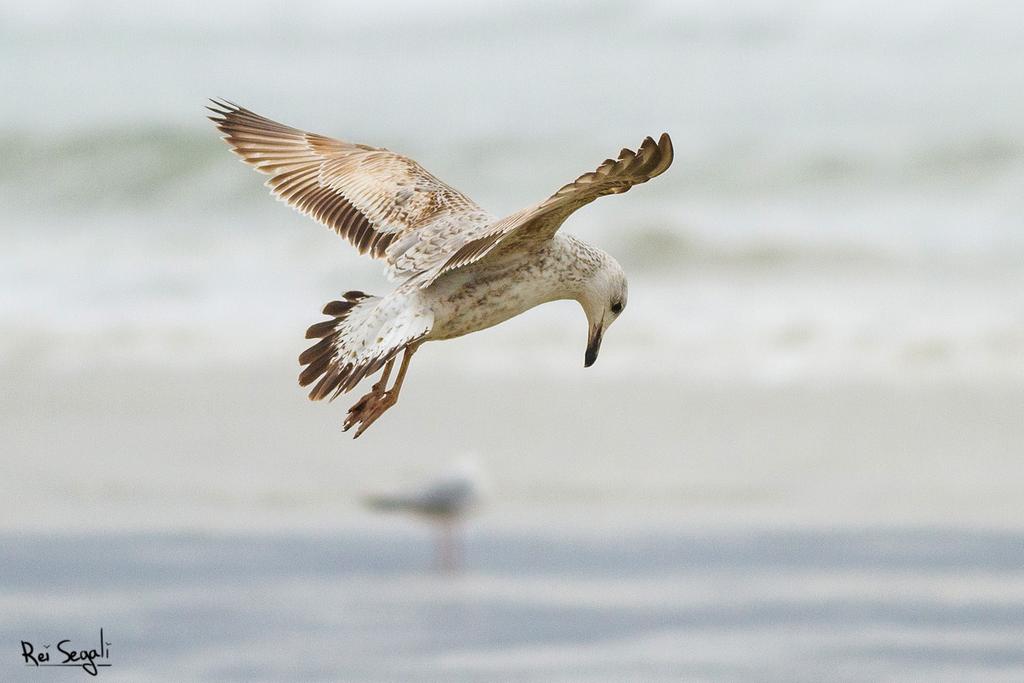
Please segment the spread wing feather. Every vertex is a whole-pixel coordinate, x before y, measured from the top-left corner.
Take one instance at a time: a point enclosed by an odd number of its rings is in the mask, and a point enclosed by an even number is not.
[[[656,142],[648,136],[637,151],[623,149],[616,160],[606,159],[596,170],[582,175],[543,201],[498,221],[460,192],[440,181],[411,159],[380,148],[346,142],[283,125],[228,102],[213,99],[212,118],[237,156],[271,178],[266,183],[277,197],[345,237],[361,252],[387,262],[391,277],[407,277],[424,288],[442,274],[477,261],[498,249],[515,249],[524,242],[550,239],[570,214],[601,196],[621,193],[666,171],[673,161],[673,147],[667,132]]]
[[[673,152],[671,138],[664,132],[656,143],[652,137],[646,138],[637,151],[622,149],[617,160],[607,159],[594,171],[582,175],[543,201],[475,231],[448,258],[423,277],[424,286],[443,273],[477,261],[499,248],[515,248],[525,241],[539,241],[551,238],[571,213],[602,196],[622,193],[663,173],[672,164]]]
[[[342,235],[361,252],[386,262],[393,277],[413,275],[436,266],[463,245],[465,230],[491,224],[495,219],[460,192],[448,186],[411,159],[380,148],[346,142],[283,125],[228,102],[213,100],[211,119],[222,132],[231,149],[248,164],[270,177],[266,184],[279,199]]]

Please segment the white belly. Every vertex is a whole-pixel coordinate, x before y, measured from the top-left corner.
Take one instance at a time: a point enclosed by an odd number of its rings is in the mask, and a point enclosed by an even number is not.
[[[460,336],[496,325],[520,314],[541,303],[567,298],[560,279],[553,270],[545,268],[543,260],[524,264],[511,264],[502,268],[486,267],[461,269],[443,276],[423,292],[429,297],[434,314],[434,324],[428,339],[446,339]]]

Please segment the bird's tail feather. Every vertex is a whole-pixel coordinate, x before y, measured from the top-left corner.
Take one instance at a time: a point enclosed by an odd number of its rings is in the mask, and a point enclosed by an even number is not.
[[[300,355],[299,362],[305,367],[299,377],[299,385],[306,386],[315,383],[309,394],[310,400],[331,399],[354,388],[363,378],[376,372],[408,345],[422,338],[429,331],[433,321],[431,314],[416,305],[417,291],[409,295],[397,291],[385,297],[372,296],[359,291],[348,291],[343,296],[343,300],[329,302],[322,311],[331,318],[308,327],[306,338],[320,340]]]

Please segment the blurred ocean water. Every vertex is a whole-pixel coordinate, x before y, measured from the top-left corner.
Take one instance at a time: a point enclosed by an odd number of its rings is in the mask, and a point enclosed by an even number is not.
[[[649,2],[624,8],[614,3],[524,4],[499,8],[452,1],[429,10],[404,3],[375,3],[373,9],[319,2],[297,13],[274,2],[142,8],[102,3],[7,5],[0,9],[1,121],[0,211],[5,248],[0,255],[0,358],[51,366],[273,358],[296,350],[323,302],[351,286],[382,290],[376,264],[363,262],[327,231],[268,199],[258,176],[234,161],[203,117],[204,98],[222,95],[296,126],[406,152],[499,215],[537,200],[624,146],[666,129],[674,135],[678,159],[669,174],[622,197],[606,199],[574,216],[565,228],[594,240],[624,261],[639,297],[609,343],[608,365],[626,372],[637,354],[672,358],[671,371],[779,377],[882,376],[1021,377],[1024,372],[1024,194],[1024,65],[1018,57],[1024,30],[1020,7],[1007,3],[757,3]],[[490,369],[511,368],[516,349],[578,339],[563,311],[540,310],[533,326],[517,326],[480,351]]]

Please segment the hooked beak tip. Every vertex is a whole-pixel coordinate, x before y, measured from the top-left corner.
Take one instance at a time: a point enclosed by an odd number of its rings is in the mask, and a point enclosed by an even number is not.
[[[603,333],[602,328],[597,328],[591,336],[589,340],[585,355],[585,360],[584,367],[589,368],[596,362],[601,345]]]

